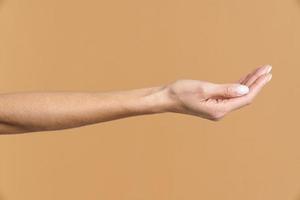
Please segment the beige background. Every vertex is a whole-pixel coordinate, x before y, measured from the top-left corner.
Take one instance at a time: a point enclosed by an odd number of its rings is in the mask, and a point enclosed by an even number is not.
[[[7,200],[100,200],[221,200],[300,200],[300,133],[299,129],[300,71],[300,1],[292,0],[149,0],[101,0],[0,0],[0,92],[50,90],[98,91],[136,88],[160,85],[179,78],[201,79],[222,83],[234,81],[255,67],[269,63],[273,65],[273,79],[251,106],[234,113],[217,123],[186,115],[166,114],[135,117],[75,129],[53,132],[46,132],[7,136],[0,136],[0,200]]]

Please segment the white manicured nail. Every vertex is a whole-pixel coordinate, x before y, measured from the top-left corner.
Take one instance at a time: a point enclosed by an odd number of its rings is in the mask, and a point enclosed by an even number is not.
[[[270,74],[267,79],[267,83],[268,82],[272,79],[272,74]]]
[[[248,87],[244,85],[241,85],[236,88],[236,92],[240,95],[243,95],[248,93],[249,92],[249,88]]]
[[[267,69],[266,73],[268,73],[272,70],[272,66],[271,65],[267,65],[268,68]]]

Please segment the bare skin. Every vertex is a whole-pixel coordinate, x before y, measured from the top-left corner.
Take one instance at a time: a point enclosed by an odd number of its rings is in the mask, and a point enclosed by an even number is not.
[[[29,92],[0,94],[0,134],[10,134],[57,130],[73,128],[118,119],[132,116],[170,112],[192,115],[207,119],[214,121],[218,121],[230,112],[250,104],[262,89],[271,79],[271,66],[267,65],[256,69],[235,83],[225,84],[216,84],[208,82],[196,80],[177,80],[166,85],[146,88],[123,91],[101,92]]]

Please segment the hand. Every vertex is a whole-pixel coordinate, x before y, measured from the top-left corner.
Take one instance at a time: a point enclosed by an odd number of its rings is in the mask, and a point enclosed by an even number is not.
[[[245,106],[251,104],[252,101],[265,85],[265,84],[271,80],[272,76],[270,72],[272,68],[269,64],[265,66],[256,69],[235,83],[231,84],[217,84],[204,81],[194,80],[177,80],[166,87],[168,95],[173,103],[172,105],[171,112],[195,115],[210,120],[217,121],[223,118],[227,113]]]

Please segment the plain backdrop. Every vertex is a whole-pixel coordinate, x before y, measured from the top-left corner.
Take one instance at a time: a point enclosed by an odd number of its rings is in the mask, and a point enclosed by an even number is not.
[[[294,0],[115,0],[0,0],[0,85],[1,93],[24,91],[102,91],[130,89],[161,85],[180,78],[207,80],[218,83],[234,82],[254,68],[266,64],[273,64],[273,79],[250,106],[229,115],[217,123],[192,116],[168,113],[134,117],[69,130],[0,136],[0,200],[100,200],[221,200],[300,200],[300,133],[299,129],[300,71],[300,1]]]

